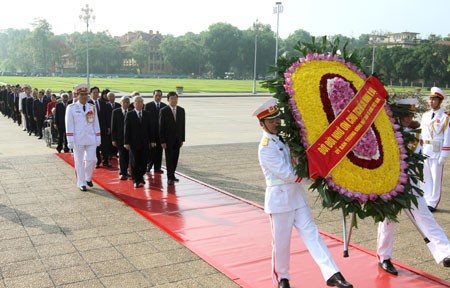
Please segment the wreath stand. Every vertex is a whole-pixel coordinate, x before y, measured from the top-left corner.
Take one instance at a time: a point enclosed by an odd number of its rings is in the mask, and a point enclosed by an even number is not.
[[[356,215],[355,213],[351,213],[351,222],[350,227],[348,233],[347,232],[347,226],[345,212],[346,211],[342,210],[343,214],[343,241],[344,241],[343,245],[344,245],[343,257],[349,257],[348,248],[351,237],[354,224],[356,220]],[[403,210],[417,230],[421,235],[426,245],[430,242],[430,241],[420,228],[414,218],[410,210],[408,209],[403,209]]]

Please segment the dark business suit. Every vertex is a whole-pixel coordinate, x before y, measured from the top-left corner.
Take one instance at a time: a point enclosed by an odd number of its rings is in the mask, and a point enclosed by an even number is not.
[[[132,176],[135,183],[144,182],[143,176],[146,172],[146,168],[150,144],[151,142],[151,134],[150,116],[148,112],[142,109],[142,118],[139,119],[137,111],[133,110],[126,114],[124,128],[124,144],[130,145],[130,162],[132,170]]]
[[[166,143],[167,147],[165,150],[166,165],[167,171],[167,176],[168,180],[175,180],[175,171],[177,167],[178,160],[181,146],[185,140],[185,111],[181,106],[176,106],[176,121],[173,114],[172,109],[169,105],[160,110],[160,119],[159,123],[160,127],[159,131],[160,139],[160,143]]]
[[[26,98],[26,110],[27,122],[30,123],[30,129],[28,132],[30,136],[32,132],[33,133],[37,134],[36,127],[36,123],[33,117],[34,113],[33,112],[33,105],[35,98],[32,96]]]
[[[21,123],[21,115],[19,109],[19,94],[17,93],[18,94],[13,94],[13,118],[14,122],[18,121],[17,122],[20,127]]]
[[[161,171],[162,155],[162,149],[159,134],[159,111],[167,105],[165,103],[159,102],[159,109],[157,106],[155,101],[146,104],[144,109],[150,113],[150,118],[152,129],[152,138],[156,144],[156,146],[150,148],[150,154],[148,166],[147,170],[150,170],[153,166],[155,171]]]
[[[35,117],[36,123],[36,131],[41,139],[43,135],[42,131],[45,118],[47,105],[47,101],[45,99],[41,98],[42,99],[38,98],[34,100],[33,105],[33,116]]]
[[[112,114],[113,110],[114,110],[121,107],[121,104],[120,104],[116,102],[112,103],[108,101],[105,101],[107,110],[107,116],[110,120],[110,126],[111,124],[112,118]],[[107,137],[108,153],[109,158],[107,159],[109,160],[112,158],[110,157],[117,155],[118,150],[117,149],[116,147],[112,146],[111,134],[108,134]]]
[[[111,116],[106,105],[105,101],[98,99],[98,107],[93,100],[89,100],[88,102],[95,105],[99,121],[101,137],[101,145],[97,147],[96,153],[97,157],[97,167],[102,161],[104,166],[110,166],[108,158],[110,153],[109,152],[109,148],[108,141],[110,138],[108,134],[108,130],[111,126],[110,124]]]
[[[58,140],[57,149],[59,153],[63,148],[64,145],[64,152],[68,152],[69,150],[68,146],[67,145],[67,141],[65,127],[65,119],[66,109],[68,105],[63,102],[60,102],[56,104],[55,109],[55,124],[57,128],[59,137],[58,136]]]
[[[128,174],[127,169],[128,171],[129,157],[129,151],[124,148],[124,124],[125,116],[122,108],[117,108],[112,111],[111,124],[111,140],[117,142],[117,147],[119,154],[119,175],[125,176]]]

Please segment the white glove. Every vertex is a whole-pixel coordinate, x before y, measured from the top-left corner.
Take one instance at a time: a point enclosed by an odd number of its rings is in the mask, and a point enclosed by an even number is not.
[[[446,157],[440,156],[438,160],[438,165],[443,166],[445,163],[447,159]]]
[[[74,143],[72,142],[68,142],[67,145],[69,149],[73,149],[74,147]]]

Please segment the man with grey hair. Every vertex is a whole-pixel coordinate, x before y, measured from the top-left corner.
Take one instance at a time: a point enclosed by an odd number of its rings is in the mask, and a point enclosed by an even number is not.
[[[152,132],[151,134],[150,116],[148,112],[144,110],[144,99],[140,96],[135,96],[133,99],[134,107],[134,111],[128,112],[125,118],[124,129],[124,146],[130,153],[130,162],[132,170],[132,175],[134,182],[134,187],[139,189],[141,183],[145,184],[144,178],[150,146]]]
[[[121,107],[117,108],[112,111],[111,124],[111,138],[113,147],[117,148],[119,155],[119,180],[126,180],[128,176],[129,156],[129,152],[124,146],[124,120],[129,110],[130,102],[130,97],[124,95],[121,99]]]

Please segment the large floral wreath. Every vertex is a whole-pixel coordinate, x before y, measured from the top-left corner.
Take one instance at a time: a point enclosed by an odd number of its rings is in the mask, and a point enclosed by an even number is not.
[[[359,218],[372,217],[378,222],[386,218],[395,221],[398,214],[402,209],[410,209],[412,204],[417,205],[416,195],[421,195],[422,191],[416,185],[422,177],[423,156],[412,153],[408,147],[409,133],[404,132],[397,119],[406,112],[392,103],[387,103],[377,116],[368,131],[327,177],[316,178],[310,188],[319,192],[324,207],[334,209],[343,209],[345,214],[356,213]],[[363,85],[366,79],[365,75],[354,63],[359,64],[356,54],[348,54],[345,49],[341,57],[336,54],[339,42],[327,43],[325,37],[321,45],[309,44],[298,45],[297,49],[305,56],[300,58],[292,58],[280,57],[275,68],[277,75],[276,79],[264,81],[264,86],[274,93],[278,100],[284,122],[281,130],[292,149],[296,172],[299,176],[308,177],[308,161],[306,151],[343,110]]]

